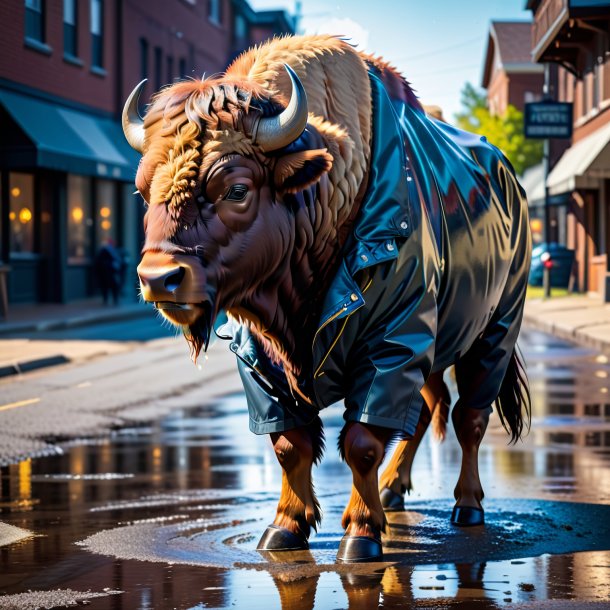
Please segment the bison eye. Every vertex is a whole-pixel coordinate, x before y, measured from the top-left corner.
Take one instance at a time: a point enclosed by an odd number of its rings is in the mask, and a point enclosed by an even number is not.
[[[240,202],[244,200],[248,192],[248,187],[244,184],[233,184],[229,189],[224,199],[228,201],[233,201]]]

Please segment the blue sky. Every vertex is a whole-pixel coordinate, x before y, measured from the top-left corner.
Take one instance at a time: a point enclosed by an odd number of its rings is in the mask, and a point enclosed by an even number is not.
[[[305,33],[326,32],[347,35],[359,43],[359,48],[381,55],[399,68],[409,80],[423,102],[440,105],[449,119],[460,109],[460,91],[467,80],[480,86],[483,60],[490,20],[531,20],[531,12],[523,10],[525,0],[372,0],[353,0],[342,2],[319,0],[303,0],[301,28]],[[294,14],[295,0],[249,0],[257,9],[284,8]]]

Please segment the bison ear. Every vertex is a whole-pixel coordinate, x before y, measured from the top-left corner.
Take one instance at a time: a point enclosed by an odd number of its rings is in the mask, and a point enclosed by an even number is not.
[[[332,165],[333,157],[328,153],[327,149],[317,149],[315,150],[307,150],[295,153],[287,154],[279,158],[275,167],[274,174],[274,179],[276,187],[280,192],[289,193],[296,193],[319,181],[323,174],[329,171]]]

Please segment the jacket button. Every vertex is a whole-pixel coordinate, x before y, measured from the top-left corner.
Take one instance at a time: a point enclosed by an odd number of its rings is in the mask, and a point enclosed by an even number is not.
[[[363,262],[367,262],[368,260],[368,256],[364,254],[363,253],[360,257]]]
[[[406,230],[408,227],[408,223],[406,221],[402,221],[400,225],[401,229]]]
[[[354,302],[358,301],[359,299],[358,295],[356,293],[352,293],[350,296],[351,301]]]
[[[394,251],[395,247],[392,243],[387,243],[386,245],[386,249],[391,252]]]

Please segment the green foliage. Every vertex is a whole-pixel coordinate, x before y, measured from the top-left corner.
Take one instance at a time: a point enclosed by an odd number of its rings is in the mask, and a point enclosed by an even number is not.
[[[503,115],[492,115],[487,107],[485,94],[467,82],[461,93],[461,101],[464,111],[456,115],[458,127],[467,131],[486,136],[489,141],[500,149],[510,160],[517,174],[522,175],[525,170],[541,162],[543,155],[543,141],[524,138],[524,114],[515,107],[510,104]]]

